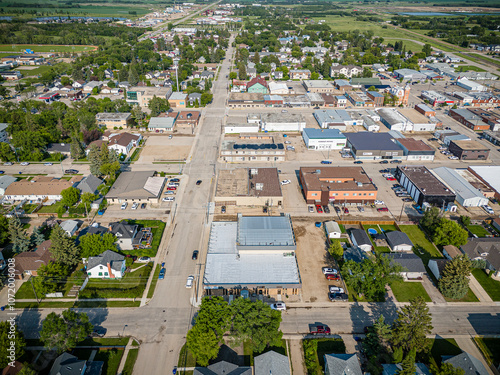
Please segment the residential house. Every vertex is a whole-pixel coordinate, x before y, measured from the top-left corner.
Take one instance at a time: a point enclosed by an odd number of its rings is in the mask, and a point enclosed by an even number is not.
[[[69,156],[71,152],[70,151],[70,144],[68,143],[52,143],[47,146],[46,150],[49,154],[58,153],[63,154],[61,155]]]
[[[169,98],[168,97],[168,101],[171,107],[176,108],[186,108],[186,104],[188,95],[182,92],[173,92]]]
[[[437,280],[439,280],[443,271],[444,270],[446,265],[449,261],[448,259],[430,259],[428,263],[428,267],[429,269]]]
[[[83,80],[77,80],[73,82],[72,87],[76,89],[80,89],[83,88],[86,82]]]
[[[443,251],[442,252],[445,258],[450,260],[456,257],[463,254],[456,246],[452,245],[447,245],[443,247]],[[499,219],[494,219],[497,220]],[[494,223],[493,224],[495,227]]]
[[[4,196],[7,188],[9,186],[18,179],[15,178],[15,177],[8,175],[0,175],[0,196]]]
[[[324,354],[325,370],[325,375],[362,375],[363,373],[358,359],[357,354]]]
[[[134,249],[134,244],[137,244],[141,236],[138,225],[133,225],[127,224],[123,222],[115,222],[109,224],[109,231],[117,237],[116,246],[121,250],[130,250]]]
[[[330,71],[330,76],[333,77],[337,77],[340,75],[342,75],[348,78],[361,74],[363,72],[363,68],[358,66],[352,65],[332,65]]]
[[[8,143],[9,141],[9,139],[7,131],[8,124],[6,123],[0,123],[0,142]]]
[[[358,247],[365,252],[370,251],[374,248],[371,241],[367,233],[363,230],[354,228],[349,231],[349,235],[353,244]]]
[[[119,154],[128,155],[133,147],[137,147],[143,137],[139,134],[133,134],[125,132],[111,135],[108,144],[108,148],[114,150]]]
[[[342,233],[340,227],[338,223],[334,221],[326,221],[325,223],[324,221],[324,226],[327,237],[330,239],[340,238]]]
[[[79,221],[73,220],[67,220],[65,221],[64,221],[59,224],[60,226],[69,237],[72,237],[77,232],[79,227],[81,223]]]
[[[383,370],[383,371],[382,375],[395,375],[399,374],[402,370],[402,368],[401,364],[382,364]],[[415,363],[415,375],[431,375],[426,365],[422,363]]]
[[[176,119],[176,125],[179,126],[197,126],[200,120],[200,112],[196,111],[193,111],[188,110],[184,111],[180,111]]]
[[[412,253],[386,253],[382,255],[390,259],[391,264],[399,264],[404,269],[401,271],[401,275],[405,281],[422,280],[424,273],[426,272],[425,267],[420,257]]]
[[[465,245],[461,246],[461,251],[469,256],[471,260],[481,259],[485,260],[487,265],[487,269],[491,272],[493,272],[493,278],[500,279],[500,238],[469,238],[468,243]]]
[[[88,258],[86,266],[87,276],[90,278],[115,278],[119,279],[123,277],[125,272],[126,267],[125,262],[125,256],[122,255],[110,250],[106,250],[106,251],[97,256]]]
[[[307,69],[292,69],[289,71],[289,75],[290,79],[300,79],[304,80],[305,79],[311,79],[311,72]]]
[[[219,362],[215,363],[206,367],[195,367],[193,371],[193,375],[253,375],[252,367],[248,366],[240,366],[224,361]]]
[[[11,201],[22,201],[26,199],[31,202],[40,202],[46,200],[54,200],[58,201],[62,200],[61,191],[74,186],[82,179],[79,175],[68,180],[64,179],[59,179],[47,176],[34,176],[31,180],[23,179],[12,183],[6,188],[4,197]]]
[[[263,78],[259,76],[250,80],[247,84],[246,87],[248,93],[258,93],[265,94],[269,93],[269,87],[267,83]]]
[[[453,367],[461,369],[464,371],[464,375],[489,375],[489,371],[485,367],[480,360],[470,354],[466,352],[463,352],[460,354],[444,360],[443,362],[447,364],[451,364]]]
[[[358,247],[356,246],[352,246],[354,247],[344,247],[343,259],[346,261],[351,260],[355,261],[356,263],[360,263],[369,258],[366,252],[362,250]]]
[[[82,194],[87,193],[96,194],[100,185],[103,184],[103,180],[91,174],[89,174],[89,175],[85,177],[80,181],[76,187],[79,189]]]
[[[71,354],[65,352],[56,358],[50,370],[49,375],[84,375],[86,371],[87,367],[87,361],[78,359],[77,357]]]
[[[128,111],[123,113],[97,113],[96,116],[97,126],[109,129],[125,128],[130,126],[132,122],[132,115]]]
[[[198,105],[199,106],[201,106],[201,98],[202,94],[195,92],[188,95],[188,101],[190,106],[195,106],[196,102]]]
[[[291,374],[289,358],[287,356],[283,355],[271,350],[258,356],[254,357],[254,375],[289,375]]]
[[[284,79],[283,78],[283,71],[275,70],[271,73],[271,74],[273,78],[273,79],[278,80]]]
[[[397,251],[412,252],[413,244],[406,233],[398,231],[392,231],[390,232],[384,232],[387,239],[387,243],[388,243],[392,251]]]
[[[35,251],[26,251],[19,254],[15,257],[15,270],[14,272],[16,277],[22,279],[25,275],[29,275],[38,276],[37,271],[41,265],[47,265],[51,261],[55,260],[51,254],[50,249],[52,242],[53,241],[47,240],[38,245]]]

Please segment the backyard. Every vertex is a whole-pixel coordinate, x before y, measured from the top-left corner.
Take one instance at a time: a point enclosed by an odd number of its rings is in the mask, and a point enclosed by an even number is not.
[[[152,257],[156,256],[162,237],[166,224],[160,220],[128,220],[128,224],[135,224],[139,225],[139,231],[143,228],[147,227],[151,228],[153,238],[152,243],[150,248],[130,250],[128,250],[123,254],[128,254],[133,255],[139,257],[147,256],[148,257]]]
[[[442,255],[439,251],[426,237],[425,233],[416,225],[400,225],[399,227],[401,231],[407,234],[410,239],[413,243],[416,249],[415,253],[420,256],[423,260],[426,265],[429,259],[434,258],[442,258]]]
[[[426,302],[433,302],[429,296],[420,282],[413,282],[395,281],[390,284],[391,289],[393,292],[398,302],[408,302],[412,299],[419,297],[423,297]]]
[[[423,352],[417,356],[417,360],[432,364],[440,365],[441,363],[442,356],[451,356],[460,354],[462,351],[454,339],[450,338],[451,339],[427,339],[431,348],[429,357],[425,359],[426,355]]]
[[[344,354],[346,349],[342,339],[320,338],[322,339],[306,339],[302,340],[305,364],[308,374],[313,375],[319,375],[324,373],[324,354]]]
[[[479,269],[473,269],[472,272],[473,275],[492,299],[494,301],[500,301],[500,282],[488,276],[483,270]]]
[[[500,364],[500,338],[493,338],[475,337],[475,341],[483,353],[487,362],[492,365],[497,369]]]
[[[467,228],[470,232],[478,237],[485,237],[491,234],[481,225],[468,225]]]

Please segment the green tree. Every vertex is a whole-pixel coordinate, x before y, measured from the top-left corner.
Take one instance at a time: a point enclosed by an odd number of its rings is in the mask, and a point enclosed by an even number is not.
[[[215,359],[219,352],[220,346],[220,342],[213,331],[203,329],[203,327],[195,325],[188,333],[186,337],[186,344],[189,349],[195,358],[198,364],[205,367],[209,365],[209,361]]]
[[[74,187],[70,187],[61,191],[62,200],[61,201],[62,205],[66,206],[67,207],[71,207],[75,205],[80,199],[80,190]]]
[[[40,338],[46,348],[50,350],[54,350],[59,354],[60,354],[75,347],[77,343],[86,338],[92,331],[93,327],[89,320],[88,316],[84,313],[80,313],[70,310],[66,310],[60,315],[53,312],[48,315],[42,323],[42,327],[40,333]]]
[[[432,52],[432,48],[430,44],[424,44],[423,49],[422,47],[422,52],[425,53],[426,57],[431,56]]]
[[[469,286],[469,278],[471,271],[471,261],[467,255],[460,255],[447,262],[443,271],[441,277],[438,281],[438,287],[442,294],[446,297],[454,299],[461,299],[467,294]]]
[[[136,68],[137,63],[134,61],[130,64],[129,68],[128,77],[128,82],[129,82],[131,86],[136,86],[139,82],[139,75],[137,71],[137,66]]]
[[[343,257],[344,250],[340,240],[332,240],[328,249],[328,251],[331,257],[338,261],[342,259]]]
[[[101,166],[100,170],[101,174],[109,177],[113,179],[118,171],[120,170],[120,165],[118,161],[116,161],[109,163],[105,163]]]
[[[208,92],[203,92],[201,96],[201,105],[204,106],[205,106],[211,102],[213,98],[213,96],[212,94]]]
[[[18,375],[37,375],[38,373],[27,364],[24,364],[22,368],[17,374]]]
[[[237,77],[237,73],[235,72],[230,72],[229,75],[229,79],[232,80],[236,79]]]
[[[155,117],[159,115],[159,114],[163,112],[167,112],[170,107],[168,100],[163,98],[159,98],[155,96],[149,101],[148,106],[149,110],[150,109],[151,113],[151,117]]]
[[[62,279],[66,277],[68,273],[68,268],[61,264],[56,262],[50,262],[47,264],[41,265],[37,271],[38,276],[33,278],[33,285],[37,294],[38,298],[41,298],[47,294],[56,292],[61,290],[64,285]]]
[[[10,234],[9,233],[9,221],[4,215],[0,215],[0,247],[1,247],[5,246],[9,239]]]
[[[14,152],[9,144],[5,142],[0,142],[0,159],[4,162],[12,162],[16,160],[16,156]]]
[[[467,244],[468,235],[467,231],[461,227],[458,223],[445,218],[442,218],[436,228],[432,237],[433,241],[436,245],[453,245],[457,247]]]
[[[70,153],[72,158],[76,160],[80,159],[84,157],[85,157],[85,152],[82,146],[81,142],[74,138],[70,146]]]
[[[82,258],[88,258],[92,256],[96,256],[102,253],[107,250],[117,251],[116,240],[116,236],[109,232],[102,235],[96,234],[92,234],[88,233],[81,237],[79,245],[81,249],[81,254]]]
[[[391,327],[385,322],[385,318],[382,314],[374,324],[371,328],[369,328],[364,341],[363,342],[363,347],[368,357],[380,355],[382,351],[386,351],[388,347],[388,341],[391,336]]]
[[[30,237],[30,244],[35,247],[39,245],[46,240],[45,239],[45,238],[40,227],[34,227],[33,231]]]
[[[251,340],[253,351],[260,353],[267,347],[280,345],[283,333],[280,331],[281,311],[272,310],[269,305],[259,301],[253,302],[248,299],[238,298],[229,305],[232,313],[232,334],[238,343],[247,340]]]
[[[10,321],[2,321],[0,324],[0,368],[5,368],[10,362],[14,362],[15,360],[20,358],[24,353],[24,348],[26,345],[23,334],[22,332],[18,330],[17,325],[14,325],[13,330],[11,330],[11,325]],[[14,343],[14,355],[12,356],[10,350],[11,343]]]
[[[465,371],[461,368],[457,368],[452,365],[453,364],[447,363],[442,363],[440,368],[435,365],[436,364],[431,364],[430,368],[430,372],[435,375],[464,375]]]
[[[134,105],[136,106],[133,106],[131,111],[132,115],[132,117],[137,125],[137,126],[142,127],[142,120],[144,119],[145,115],[143,111],[141,109],[139,105]]]
[[[416,354],[416,349],[414,348],[408,352],[401,363],[401,369],[396,373],[399,375],[414,375],[416,372],[415,360]]]
[[[67,236],[63,229],[57,224],[53,229],[50,238],[52,242],[50,249],[51,253],[55,260],[65,266],[74,266],[78,264],[80,258],[79,249],[75,244],[74,240]]]
[[[89,192],[84,192],[86,193],[81,194],[81,200],[84,205],[86,208],[87,212],[90,211],[90,204],[98,198],[98,196],[94,194]]]
[[[391,342],[396,347],[401,346],[406,353],[414,349],[418,352],[425,351],[428,347],[429,343],[425,337],[432,332],[431,316],[428,308],[423,298],[422,297],[418,297],[411,300],[409,305],[402,306],[398,313],[398,317],[393,324]]]
[[[462,224],[462,225],[466,226],[466,227],[470,225],[471,221],[470,217],[465,215],[461,215],[460,217],[460,221]]]
[[[90,147],[89,153],[87,158],[90,163],[90,173],[96,176],[100,176],[102,175],[100,171],[100,169],[102,165],[102,163],[100,155],[100,150],[98,146],[94,144]]]
[[[240,62],[238,65],[238,78],[241,80],[246,80],[247,78],[247,76],[246,67],[244,63]]]
[[[425,230],[432,234],[440,222],[440,210],[436,207],[430,207],[432,208],[426,210],[421,220],[420,219],[420,223]]]
[[[13,245],[13,252],[20,253],[29,250],[30,242],[29,238],[20,220],[17,216],[15,216],[9,219],[8,231],[10,238],[10,240]]]

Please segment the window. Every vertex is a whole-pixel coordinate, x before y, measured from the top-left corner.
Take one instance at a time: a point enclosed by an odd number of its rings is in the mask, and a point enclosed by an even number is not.
[[[100,272],[99,271],[98,276],[102,276],[102,272]]]
[[[353,196],[357,196],[357,193],[353,193]]]
[[[109,275],[107,271],[106,273],[105,271],[104,276],[108,276]]]
[[[92,275],[91,272],[86,273],[89,275],[87,276],[91,276]]]
[[[344,193],[343,196],[349,196],[349,193]]]
[[[317,193],[312,193],[311,196],[317,196]]]
[[[369,193],[369,196],[374,196],[374,193]]]

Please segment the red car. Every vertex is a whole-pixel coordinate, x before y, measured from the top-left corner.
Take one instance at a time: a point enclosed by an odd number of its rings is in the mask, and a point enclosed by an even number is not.
[[[380,212],[388,212],[388,208],[387,207],[383,207],[381,208],[377,208],[377,211]]]
[[[349,214],[349,209],[347,208],[343,208],[345,214]]]
[[[323,213],[323,210],[321,205],[316,205],[316,209],[318,213]]]
[[[171,186],[166,188],[168,189],[167,190],[169,191],[173,191],[177,190],[177,187]]]
[[[394,177],[390,177],[385,180],[389,181],[396,181],[396,178]]]
[[[330,334],[331,332],[330,328],[328,326],[324,325],[317,325],[310,327],[310,333],[314,335],[321,334]]]
[[[328,273],[329,274],[325,274],[326,279],[329,280],[336,280],[336,281],[340,280],[340,276],[338,274]]]

